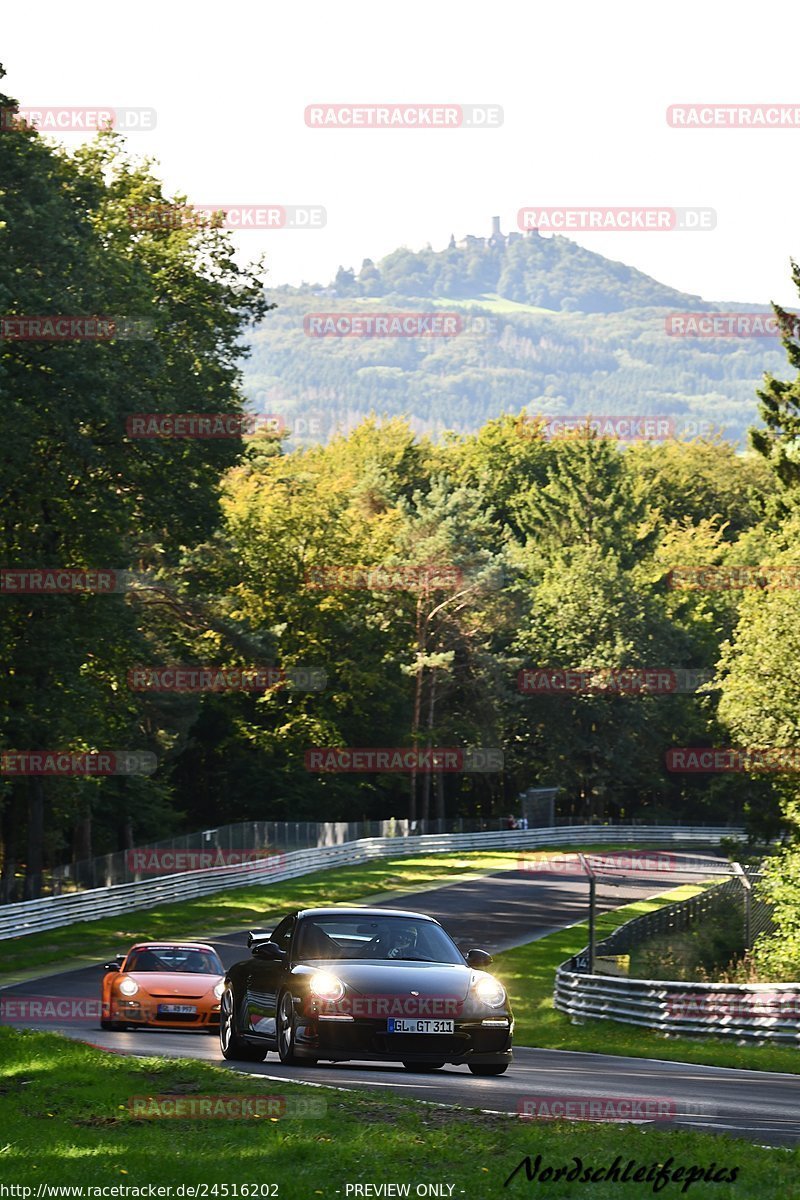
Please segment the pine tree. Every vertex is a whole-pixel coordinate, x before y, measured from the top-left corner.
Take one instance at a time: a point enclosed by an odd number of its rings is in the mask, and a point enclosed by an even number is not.
[[[758,391],[760,414],[767,429],[751,429],[750,436],[753,447],[772,464],[781,482],[792,487],[800,483],[800,341],[797,316],[773,304],[789,363],[797,373],[793,381],[783,381],[771,375],[766,376],[764,389]],[[800,293],[800,265],[792,260],[792,280]]]

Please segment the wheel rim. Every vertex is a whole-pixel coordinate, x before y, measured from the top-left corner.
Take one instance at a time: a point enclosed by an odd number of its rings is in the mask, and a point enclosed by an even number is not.
[[[232,1006],[229,993],[226,991],[223,995],[221,1003],[220,1040],[223,1051],[227,1051],[229,1049],[233,1033],[233,1019]]]
[[[281,1057],[285,1057],[289,1053],[291,1045],[291,1029],[293,1010],[291,996],[285,992],[281,999],[279,1014],[279,1048]]]

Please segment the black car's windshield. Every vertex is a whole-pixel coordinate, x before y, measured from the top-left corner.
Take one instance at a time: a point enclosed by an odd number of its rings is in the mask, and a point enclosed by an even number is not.
[[[165,972],[170,971],[197,974],[224,975],[224,969],[218,956],[210,951],[173,947],[157,947],[133,951],[128,957],[125,967],[125,972]]]
[[[361,959],[391,961],[414,961],[464,965],[464,959],[451,939],[440,926],[430,921],[411,917],[362,917],[328,915],[316,917],[305,917],[299,923],[295,938],[293,958],[297,961],[310,962],[334,959]]]

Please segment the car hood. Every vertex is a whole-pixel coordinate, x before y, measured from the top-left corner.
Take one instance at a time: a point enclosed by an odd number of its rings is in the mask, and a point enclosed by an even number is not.
[[[466,966],[410,961],[405,962],[345,960],[331,960],[312,965],[300,964],[294,968],[295,975],[309,976],[320,970],[329,971],[342,980],[350,989],[363,995],[408,995],[412,990],[424,997],[444,997],[465,1001],[475,971]]]
[[[121,977],[134,979],[138,986],[152,995],[199,997],[205,995],[219,982],[223,979],[223,975],[214,975],[183,973],[171,972],[125,972]]]

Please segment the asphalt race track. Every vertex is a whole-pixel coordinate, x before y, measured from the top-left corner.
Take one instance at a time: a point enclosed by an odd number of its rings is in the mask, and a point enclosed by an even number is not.
[[[449,1066],[433,1074],[415,1075],[398,1066],[347,1063],[285,1068],[272,1053],[263,1064],[242,1064],[241,1071],[271,1079],[370,1091],[386,1089],[410,1098],[506,1113],[524,1112],[525,1098],[555,1097],[579,1101],[614,1098],[659,1100],[660,1124],[744,1136],[765,1145],[800,1144],[800,1075],[786,1075],[593,1054],[515,1047],[515,1060],[506,1075],[495,1078],[474,1078],[465,1067]],[[383,903],[387,907],[407,907],[439,918],[458,943],[497,951],[517,945],[587,918],[587,887],[585,877],[568,867],[563,873],[502,872]],[[60,1032],[117,1052],[141,1055],[174,1055],[223,1064],[216,1036],[180,1031],[103,1032],[94,1018],[65,1023],[24,1021],[25,1025]],[[2,989],[2,996],[97,999],[102,972],[99,964]],[[696,875],[655,873],[632,882],[629,874],[618,888],[607,878],[598,887],[598,909],[605,910],[703,876],[702,870]],[[226,967],[246,955],[245,932],[206,939],[199,930],[198,939],[213,941]],[[702,867],[700,856],[686,854],[684,865]]]

